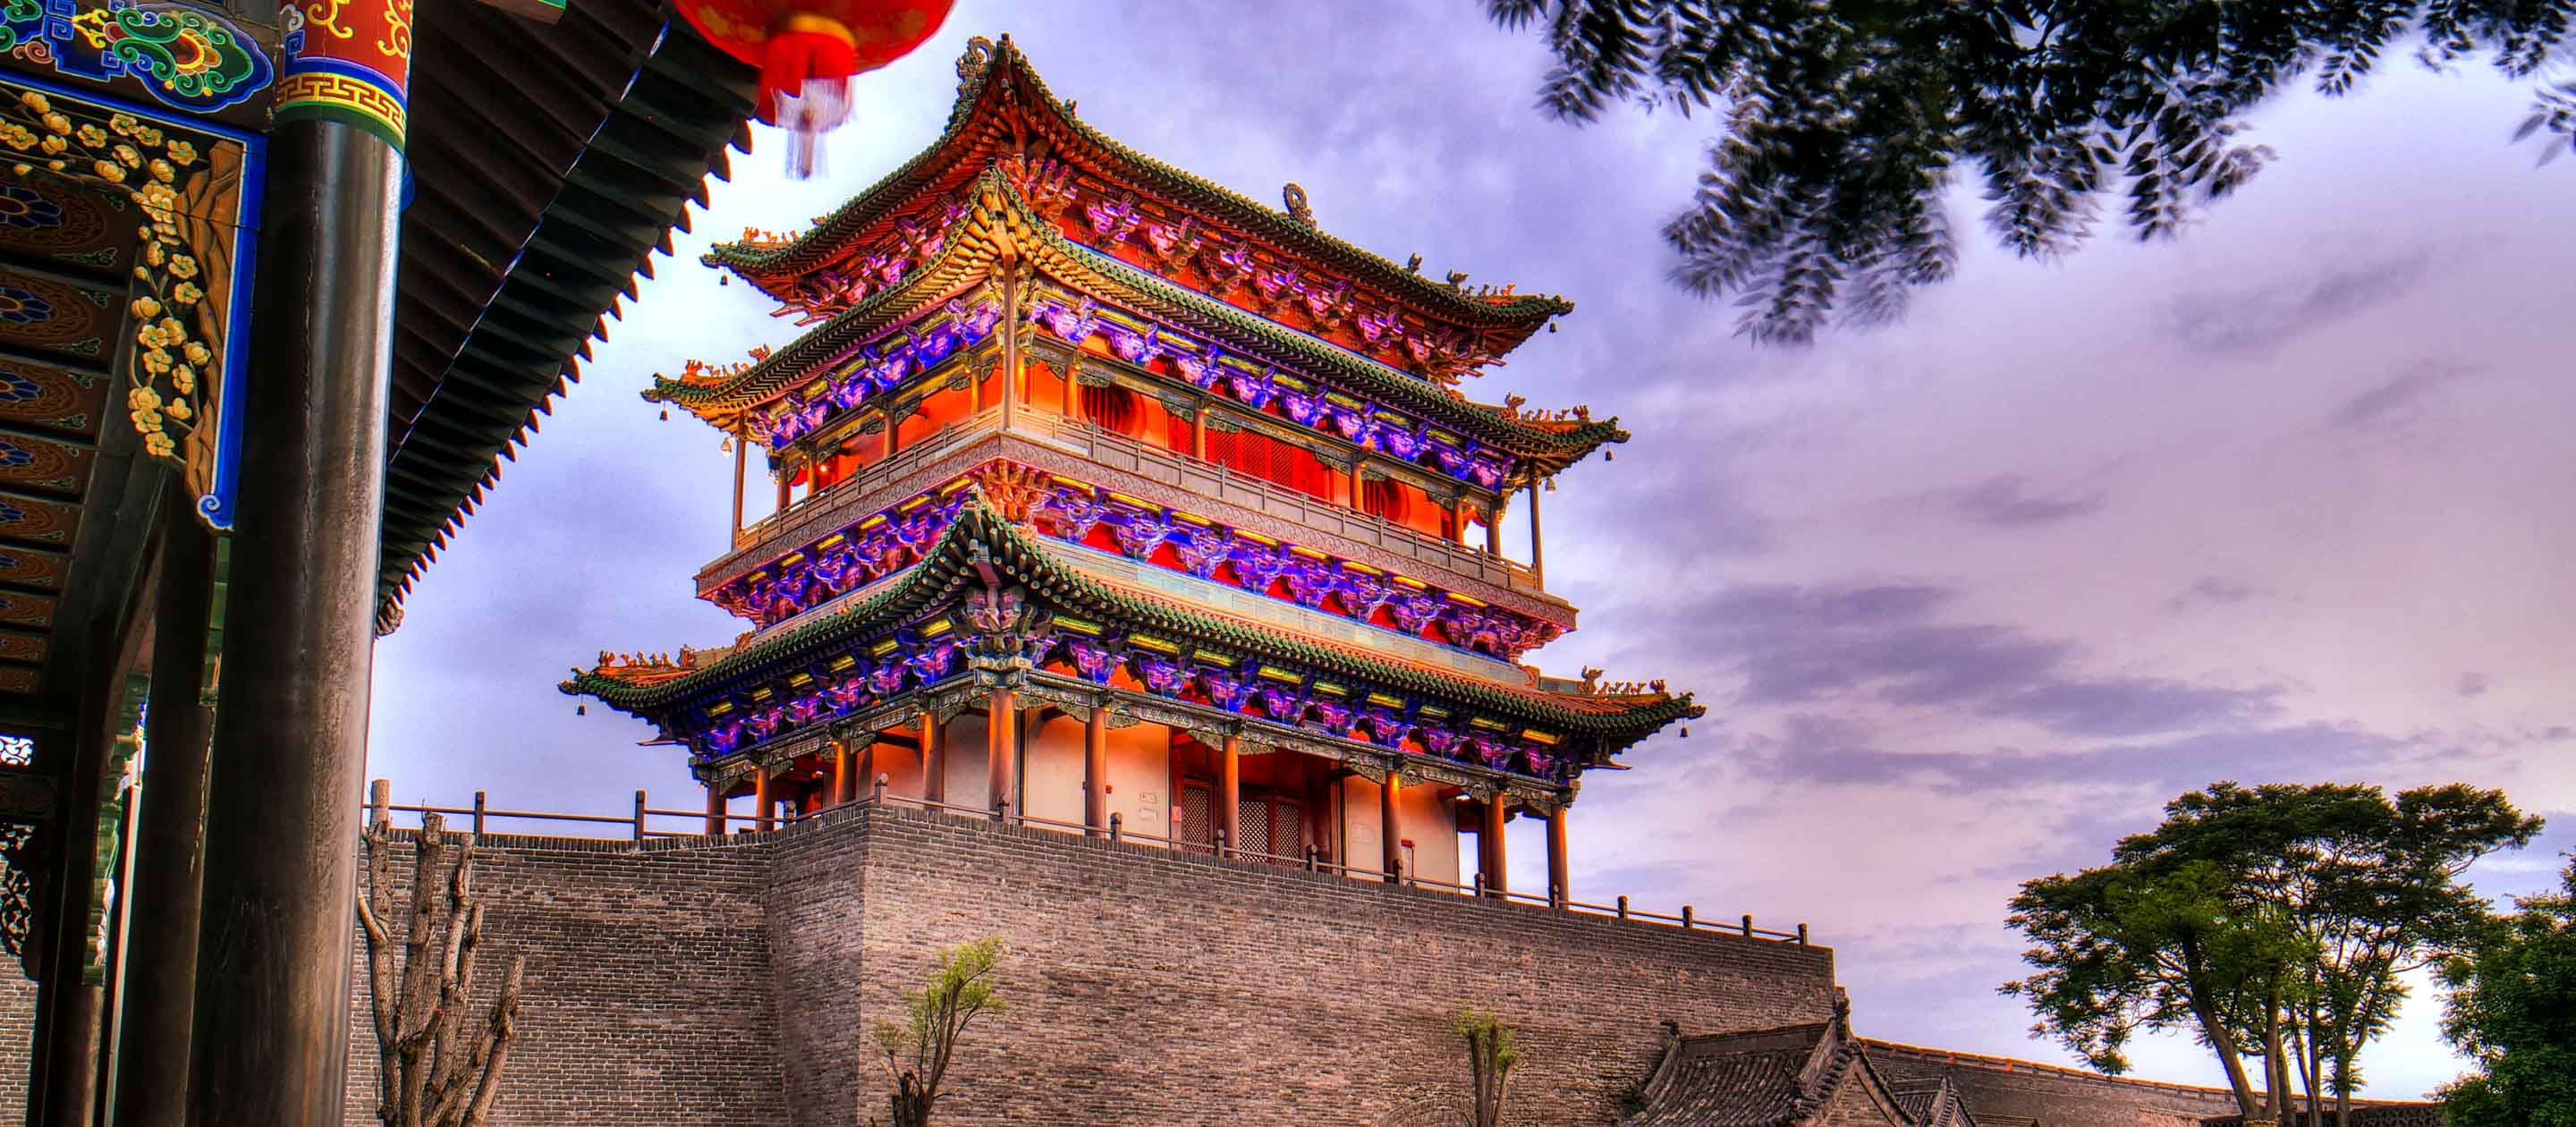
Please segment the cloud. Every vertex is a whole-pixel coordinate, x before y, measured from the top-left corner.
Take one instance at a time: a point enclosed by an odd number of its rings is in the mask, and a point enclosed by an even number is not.
[[[1975,522],[1996,527],[2022,527],[2054,524],[2092,514],[2103,506],[2107,494],[2098,491],[2088,496],[2062,497],[2037,496],[2028,492],[2020,475],[2007,474],[1993,477],[1963,492],[1957,499],[1958,510]]]
[[[2461,674],[2456,685],[2456,692],[2463,697],[2476,697],[2488,691],[2493,683],[2487,674],[2476,671],[2468,671]]]
[[[2167,602],[2168,609],[2178,611],[2206,606],[2226,606],[2241,603],[2265,594],[2263,589],[2247,584],[2215,576],[2207,576],[2198,580],[2190,587]]]
[[[1996,747],[1907,752],[1890,751],[1878,745],[1876,729],[1846,720],[1801,714],[1788,717],[1780,737],[1737,742],[1735,749],[1760,779],[1791,785],[1844,786],[1898,782],[1950,794],[1977,796],[2027,788],[2083,787],[2124,789],[2156,801],[2224,779],[2249,783],[2373,776],[2394,760],[2444,754],[2439,743],[2341,724],[2305,723],[2226,730],[2040,751]],[[2112,840],[2098,833],[2069,835],[2088,842]]]
[[[2329,420],[2335,428],[2349,430],[2384,430],[2402,426],[2420,417],[2427,400],[2441,388],[2468,373],[2468,369],[2432,363],[2418,365],[2343,401],[2330,413]]]
[[[2354,262],[2330,271],[2306,283],[2288,282],[2253,288],[2217,289],[2180,295],[2166,302],[2164,320],[2166,331],[2191,351],[2218,356],[2264,356],[2298,336],[2394,301],[2408,293],[2423,279],[2432,259],[2428,253],[2417,251]]]
[[[1698,646],[1735,668],[1743,678],[1739,704],[1794,705],[1833,700],[1961,711],[1980,716],[2019,720],[2062,735],[2131,736],[2253,723],[2277,711],[2277,689],[2198,684],[2163,678],[2088,675],[2084,649],[2069,642],[2039,638],[2007,624],[1943,622],[1937,613],[1955,600],[1954,591],[1922,583],[1851,586],[1760,585],[1735,588],[1673,618],[1675,624],[1700,629]]]

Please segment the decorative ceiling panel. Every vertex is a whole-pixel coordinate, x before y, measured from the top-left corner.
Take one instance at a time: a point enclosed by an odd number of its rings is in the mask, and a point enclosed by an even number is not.
[[[27,352],[50,353],[104,363],[115,355],[114,341],[123,322],[122,294],[97,285],[76,285],[61,277],[41,275],[13,264],[0,267],[0,345]]]
[[[43,262],[68,272],[92,273],[121,282],[130,269],[138,240],[132,237],[139,219],[131,202],[63,182],[26,178],[0,185],[0,249],[28,261]]]
[[[54,619],[55,600],[48,596],[17,594],[0,594],[0,624],[50,629]]]
[[[58,553],[20,548],[0,547],[0,583],[59,590],[63,581],[67,558]]]
[[[75,499],[88,487],[96,451],[83,444],[22,434],[0,434],[0,484],[42,492],[65,494],[67,499]]]
[[[59,548],[69,548],[81,514],[78,506],[19,494],[0,494],[0,540],[24,541]]]
[[[99,433],[109,387],[109,379],[102,374],[11,357],[0,357],[0,420],[92,438]]]

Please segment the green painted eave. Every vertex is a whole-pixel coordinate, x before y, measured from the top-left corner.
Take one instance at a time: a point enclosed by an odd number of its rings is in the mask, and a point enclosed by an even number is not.
[[[1008,522],[984,503],[979,493],[968,498],[951,524],[913,567],[848,605],[830,608],[805,623],[774,632],[697,669],[651,684],[635,684],[587,669],[558,685],[566,694],[593,696],[622,711],[646,717],[729,685],[752,682],[802,665],[844,643],[900,626],[958,599],[970,586],[984,583],[978,565],[990,565],[1002,584],[1022,587],[1033,601],[1085,619],[1119,623],[1133,630],[1234,655],[1249,655],[1295,664],[1322,674],[1415,694],[1565,734],[1634,739],[1703,711],[1689,695],[1640,695],[1607,709],[1581,707],[1540,693],[1379,657],[1355,647],[1328,645],[1158,600],[1146,599],[1101,583],[1054,559],[1034,534]]]

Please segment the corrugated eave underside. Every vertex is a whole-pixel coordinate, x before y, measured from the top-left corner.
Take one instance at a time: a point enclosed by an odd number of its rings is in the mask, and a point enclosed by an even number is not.
[[[498,478],[500,465],[579,375],[577,364],[652,271],[649,255],[671,253],[670,229],[688,229],[687,204],[707,202],[706,176],[728,176],[725,147],[747,148],[755,75],[680,26],[651,0],[576,0],[559,23],[542,31],[486,5],[443,5],[420,21],[420,62],[414,73],[409,159],[422,172],[403,218],[395,320],[394,389],[380,552],[378,630],[399,624],[402,598]]]

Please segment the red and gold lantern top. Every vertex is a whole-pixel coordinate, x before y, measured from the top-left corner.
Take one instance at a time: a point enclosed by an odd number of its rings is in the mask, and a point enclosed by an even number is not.
[[[761,70],[760,120],[791,131],[790,172],[799,179],[810,176],[819,164],[818,137],[848,119],[847,79],[884,66],[912,51],[939,29],[954,0],[677,0],[676,7],[691,26],[719,49]]]

